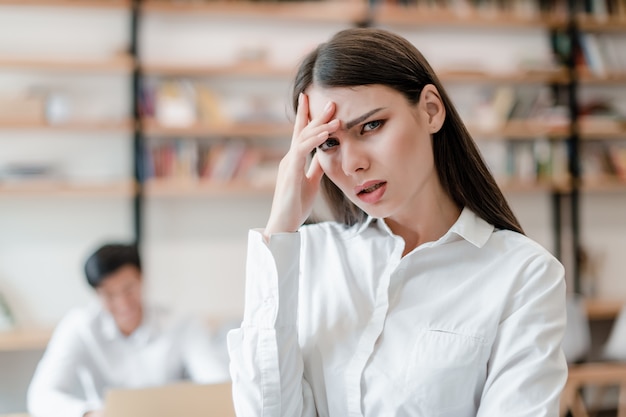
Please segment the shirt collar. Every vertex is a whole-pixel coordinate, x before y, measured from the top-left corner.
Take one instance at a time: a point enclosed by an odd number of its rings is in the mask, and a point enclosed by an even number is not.
[[[494,226],[489,223],[477,215],[469,208],[465,207],[457,220],[446,234],[441,238],[443,239],[452,234],[456,234],[480,249],[487,242],[494,230]]]
[[[475,246],[479,248],[483,246],[488,240],[494,230],[494,226],[490,224],[474,213],[471,209],[464,207],[460,215],[456,221],[452,226],[436,243],[445,243],[453,240],[455,236],[461,237]],[[356,233],[359,234],[365,230],[374,222],[380,220],[381,227],[391,235],[393,234],[384,220],[368,216],[366,220],[357,228]]]
[[[369,227],[372,222],[377,220],[379,219],[369,216],[368,216],[363,223],[360,224],[357,228],[355,232],[357,233],[355,234],[360,234]]]

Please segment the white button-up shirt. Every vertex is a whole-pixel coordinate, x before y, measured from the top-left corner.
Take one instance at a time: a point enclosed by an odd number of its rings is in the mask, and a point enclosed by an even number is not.
[[[496,230],[466,207],[450,230],[437,241],[423,244],[403,257],[404,240],[392,233],[383,220],[368,219],[367,223],[348,228],[331,222],[301,227],[299,232],[272,235],[267,245],[259,231],[251,231],[249,237],[245,312],[242,327],[231,331],[228,336],[235,404],[239,417],[293,417],[297,416],[370,417],[552,417],[558,415],[559,397],[568,371],[560,345],[566,322],[564,268],[549,252],[525,236],[508,230]]]
[[[37,368],[28,391],[28,410],[33,417],[82,417],[86,411],[102,409],[106,388],[136,388],[160,385],[188,378],[199,383],[225,382],[229,380],[226,347],[216,343],[207,327],[197,319],[175,314],[161,308],[147,308],[141,325],[128,338],[119,331],[112,317],[98,306],[72,310],[66,315],[57,327]]]

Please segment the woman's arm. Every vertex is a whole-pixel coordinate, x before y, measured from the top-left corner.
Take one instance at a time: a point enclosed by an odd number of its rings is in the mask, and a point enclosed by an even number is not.
[[[316,416],[309,384],[303,379],[303,361],[298,341],[297,323],[300,241],[300,233],[285,233],[272,235],[267,245],[261,232],[251,231],[249,237],[244,320],[240,329],[232,330],[228,336],[228,345],[231,362],[230,366],[235,407],[238,417],[277,417]]]
[[[493,346],[488,367],[488,374],[477,417],[503,416],[512,417],[554,417],[558,415],[560,395],[567,377],[567,366],[561,347],[566,321],[564,269],[561,264],[551,256],[547,255],[533,260],[526,269],[520,273],[521,279],[511,298],[499,327],[497,336]]]

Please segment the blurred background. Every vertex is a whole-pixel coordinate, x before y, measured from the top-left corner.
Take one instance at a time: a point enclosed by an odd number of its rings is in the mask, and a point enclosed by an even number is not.
[[[626,298],[626,4],[623,0],[572,1],[562,0],[440,0],[379,1],[345,0],[264,2],[180,0],[0,0],[0,413],[24,412],[26,387],[55,324],[70,308],[94,301],[81,269],[88,253],[108,241],[140,242],[148,300],[202,315],[214,323],[242,316],[247,230],[264,225],[269,212],[278,162],[290,142],[290,84],[301,56],[342,28],[360,26],[384,27],[405,36],[417,46],[438,73],[529,236],[550,250],[566,265],[569,296],[575,300],[590,338],[575,362],[599,360]],[[318,217],[326,216],[320,201]]]

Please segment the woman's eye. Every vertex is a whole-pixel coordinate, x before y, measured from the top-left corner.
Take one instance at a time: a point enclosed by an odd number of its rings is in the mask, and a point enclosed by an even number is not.
[[[318,148],[322,151],[326,151],[334,147],[339,145],[339,141],[336,139],[332,138],[328,138],[325,142],[318,146]]]
[[[383,121],[379,120],[375,120],[364,124],[362,128],[363,133],[375,130],[382,126],[383,125]]]

